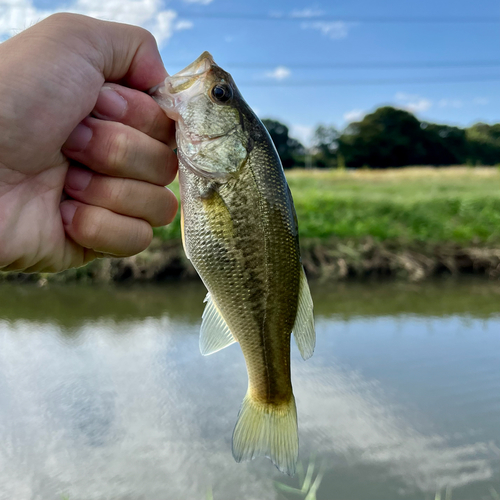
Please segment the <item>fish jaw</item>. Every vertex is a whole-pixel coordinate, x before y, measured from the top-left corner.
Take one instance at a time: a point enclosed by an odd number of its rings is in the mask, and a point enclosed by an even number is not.
[[[231,105],[232,101],[217,102],[212,93],[213,89],[216,85],[226,85],[231,91],[231,96],[240,96],[230,75],[219,67],[208,52],[204,52],[198,59],[176,74],[166,78],[163,85],[149,92],[168,116],[176,122],[176,138],[179,161],[195,174],[222,183],[235,176],[241,169],[248,155],[249,139],[241,125],[241,113],[236,106]]]
[[[206,77],[211,68],[215,65],[213,58],[209,52],[205,51],[192,63],[182,70],[175,74],[167,77],[163,83],[150,91],[153,98],[157,101],[169,118],[178,121],[181,119],[181,108],[185,102],[197,95],[202,93]]]

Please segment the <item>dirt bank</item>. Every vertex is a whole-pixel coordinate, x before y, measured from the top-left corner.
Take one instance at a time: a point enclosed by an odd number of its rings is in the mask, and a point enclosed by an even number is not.
[[[463,247],[456,244],[419,244],[405,245],[400,242],[378,242],[368,238],[362,241],[330,240],[307,240],[302,242],[302,253],[304,266],[309,277],[316,280],[381,279],[391,278],[410,281],[419,281],[446,274],[452,275],[469,274],[481,275],[493,279],[500,279],[500,248],[489,248],[481,245]],[[158,282],[170,280],[199,279],[192,266],[185,256],[180,241],[163,242],[155,240],[148,250],[136,256],[122,259],[103,259],[92,263],[82,268],[74,269],[58,274],[44,274],[0,273],[0,281],[33,282],[41,284],[48,282],[120,283],[127,282]]]

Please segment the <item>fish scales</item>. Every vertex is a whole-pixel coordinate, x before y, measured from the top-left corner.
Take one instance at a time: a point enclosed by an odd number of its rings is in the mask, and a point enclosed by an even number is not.
[[[203,354],[211,354],[237,341],[244,355],[249,379],[249,388],[243,402],[233,434],[233,455],[238,462],[266,454],[283,473],[294,474],[298,452],[297,416],[291,381],[290,344],[292,330],[304,360],[312,355],[315,341],[312,301],[300,258],[297,223],[293,202],[277,152],[265,128],[243,99],[230,75],[215,64],[210,54],[205,53],[183,71],[166,79],[164,85],[152,94],[168,115],[176,120],[181,200],[183,241],[186,252],[208,290],[200,337],[200,348]]]
[[[208,180],[196,176],[180,164],[180,180],[182,204],[192,206],[191,210],[184,212],[185,239],[189,256],[204,282],[209,284],[212,296],[219,309],[228,312],[224,317],[231,331],[241,347],[246,359],[251,360],[247,366],[253,395],[261,401],[277,403],[290,400],[291,390],[289,354],[290,338],[297,307],[300,267],[297,234],[290,206],[287,185],[273,151],[267,143],[255,146],[249,155],[247,169],[237,178],[224,185],[214,185]],[[232,233],[229,239],[223,224],[217,229],[219,211],[208,209],[214,197],[219,197],[221,209],[226,211],[232,226]]]

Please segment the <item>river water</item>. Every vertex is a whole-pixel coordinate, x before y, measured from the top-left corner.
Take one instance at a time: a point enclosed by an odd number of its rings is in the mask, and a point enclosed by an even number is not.
[[[309,490],[308,500],[432,500],[500,500],[500,283],[450,281],[431,284],[318,284],[313,286],[318,341],[314,356],[304,363],[294,345],[292,349],[293,384],[298,406],[301,465],[313,473],[302,494],[285,489],[302,487],[303,475],[290,478],[279,473],[266,458],[236,465],[231,454],[231,436],[247,381],[244,361],[237,344],[206,358],[198,351],[198,335],[205,291],[198,283],[140,287],[99,288],[70,286],[43,287],[8,285],[0,286],[0,500],[193,500],[198,499],[231,500],[304,499]]]

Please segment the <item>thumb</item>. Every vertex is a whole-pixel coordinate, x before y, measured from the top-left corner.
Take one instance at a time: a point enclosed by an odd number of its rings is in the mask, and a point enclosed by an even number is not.
[[[100,74],[104,81],[120,83],[142,91],[148,90],[163,81],[167,75],[160,56],[156,41],[151,33],[140,27],[119,23],[103,21],[81,15],[61,13],[51,16],[39,24],[51,24],[50,29],[51,33],[58,33],[64,39],[73,41],[73,50],[78,51]]]
[[[97,20],[83,15],[60,13],[49,17],[0,45],[0,73],[10,76],[0,80],[0,101],[10,103],[17,124],[9,129],[9,142],[1,146],[7,149],[6,156],[12,155],[17,163],[26,163],[35,157],[45,159],[53,156],[67,139],[69,134],[93,109],[104,81],[114,82],[142,91],[146,91],[162,82],[167,75],[153,35],[144,29],[134,26]]]

